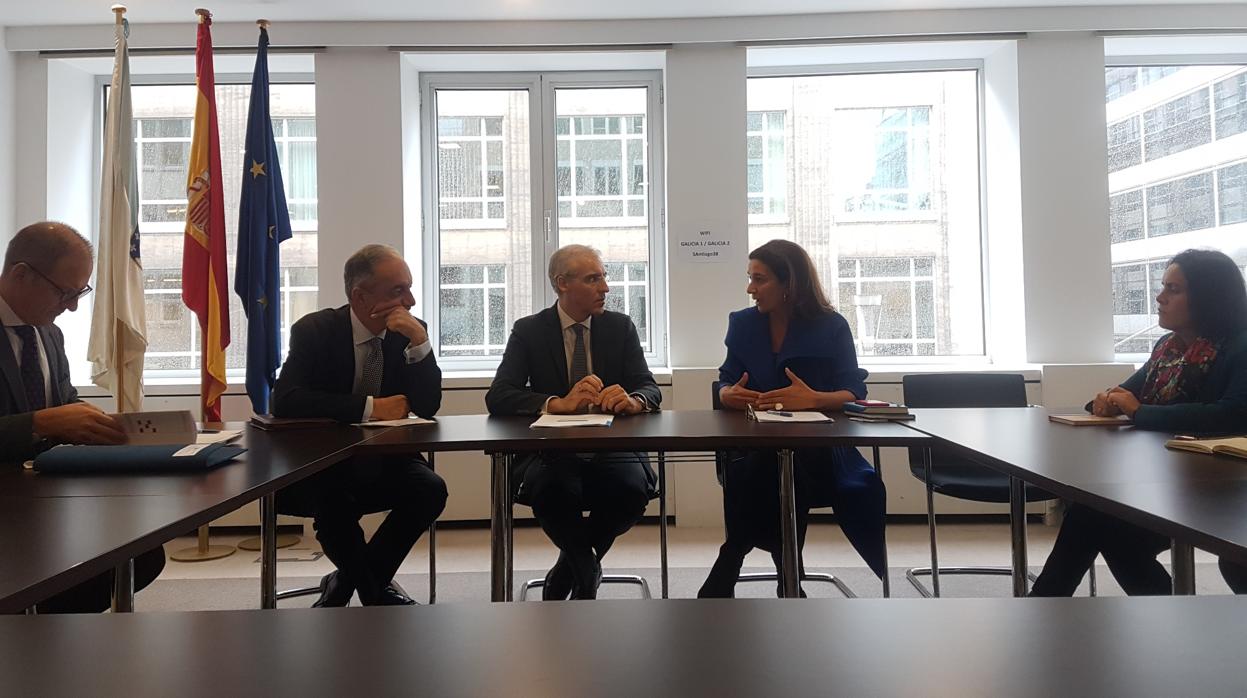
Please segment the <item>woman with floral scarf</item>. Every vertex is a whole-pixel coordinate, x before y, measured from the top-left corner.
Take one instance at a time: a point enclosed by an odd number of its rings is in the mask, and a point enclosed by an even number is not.
[[[1239,267],[1224,253],[1208,250],[1186,250],[1173,258],[1164,273],[1162,287],[1157,296],[1159,327],[1171,331],[1157,342],[1148,361],[1121,385],[1098,394],[1086,409],[1099,416],[1126,415],[1137,428],[1172,432],[1247,433],[1247,292]],[[1098,555],[1102,555],[1118,583],[1129,595],[1162,595],[1171,593],[1172,579],[1156,556],[1171,545],[1167,537],[1078,504],[1069,506],[1053,549],[1031,591],[1031,596],[1071,596]],[[1222,561],[1222,572],[1237,593],[1247,593],[1247,569]]]

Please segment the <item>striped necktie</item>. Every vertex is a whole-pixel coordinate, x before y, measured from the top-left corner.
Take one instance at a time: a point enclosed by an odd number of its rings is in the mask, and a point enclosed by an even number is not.
[[[373,336],[368,342],[368,350],[364,360],[359,391],[369,396],[377,396],[381,389],[383,374],[383,359],[382,338]]]

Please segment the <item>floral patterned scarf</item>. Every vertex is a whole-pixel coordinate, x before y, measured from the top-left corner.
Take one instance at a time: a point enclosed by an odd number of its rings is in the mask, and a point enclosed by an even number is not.
[[[1170,334],[1153,350],[1139,399],[1142,404],[1171,404],[1193,402],[1197,400],[1197,394],[1219,352],[1220,343],[1200,337],[1185,347],[1175,334]]]

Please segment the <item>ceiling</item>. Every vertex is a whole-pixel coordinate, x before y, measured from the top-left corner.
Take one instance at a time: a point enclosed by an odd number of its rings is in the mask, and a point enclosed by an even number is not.
[[[763,3],[756,0],[457,0],[450,2],[399,0],[359,0],[350,3],[333,0],[128,0],[129,17],[135,24],[193,21],[195,7],[208,6],[217,22],[249,22],[262,17],[278,22],[421,20],[534,20],[684,18],[875,11],[983,8],[1012,8],[1042,6],[1082,6],[1088,3],[1077,0],[772,0]],[[7,1],[0,23],[10,26],[41,25],[102,24],[112,21],[108,0]],[[1235,4],[1237,0],[1095,0],[1095,5],[1134,5]]]

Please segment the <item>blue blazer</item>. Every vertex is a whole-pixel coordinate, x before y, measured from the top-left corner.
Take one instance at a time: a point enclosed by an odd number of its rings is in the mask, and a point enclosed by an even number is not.
[[[719,386],[736,383],[744,372],[750,373],[747,388],[763,392],[788,386],[791,382],[783,371],[788,367],[814,390],[826,392],[849,390],[858,399],[864,399],[867,393],[865,382],[868,372],[858,366],[851,331],[846,320],[839,313],[832,313],[809,320],[791,322],[786,336],[778,354],[771,352],[769,321],[755,306],[731,313],[725,341],[727,356],[719,372]]]

